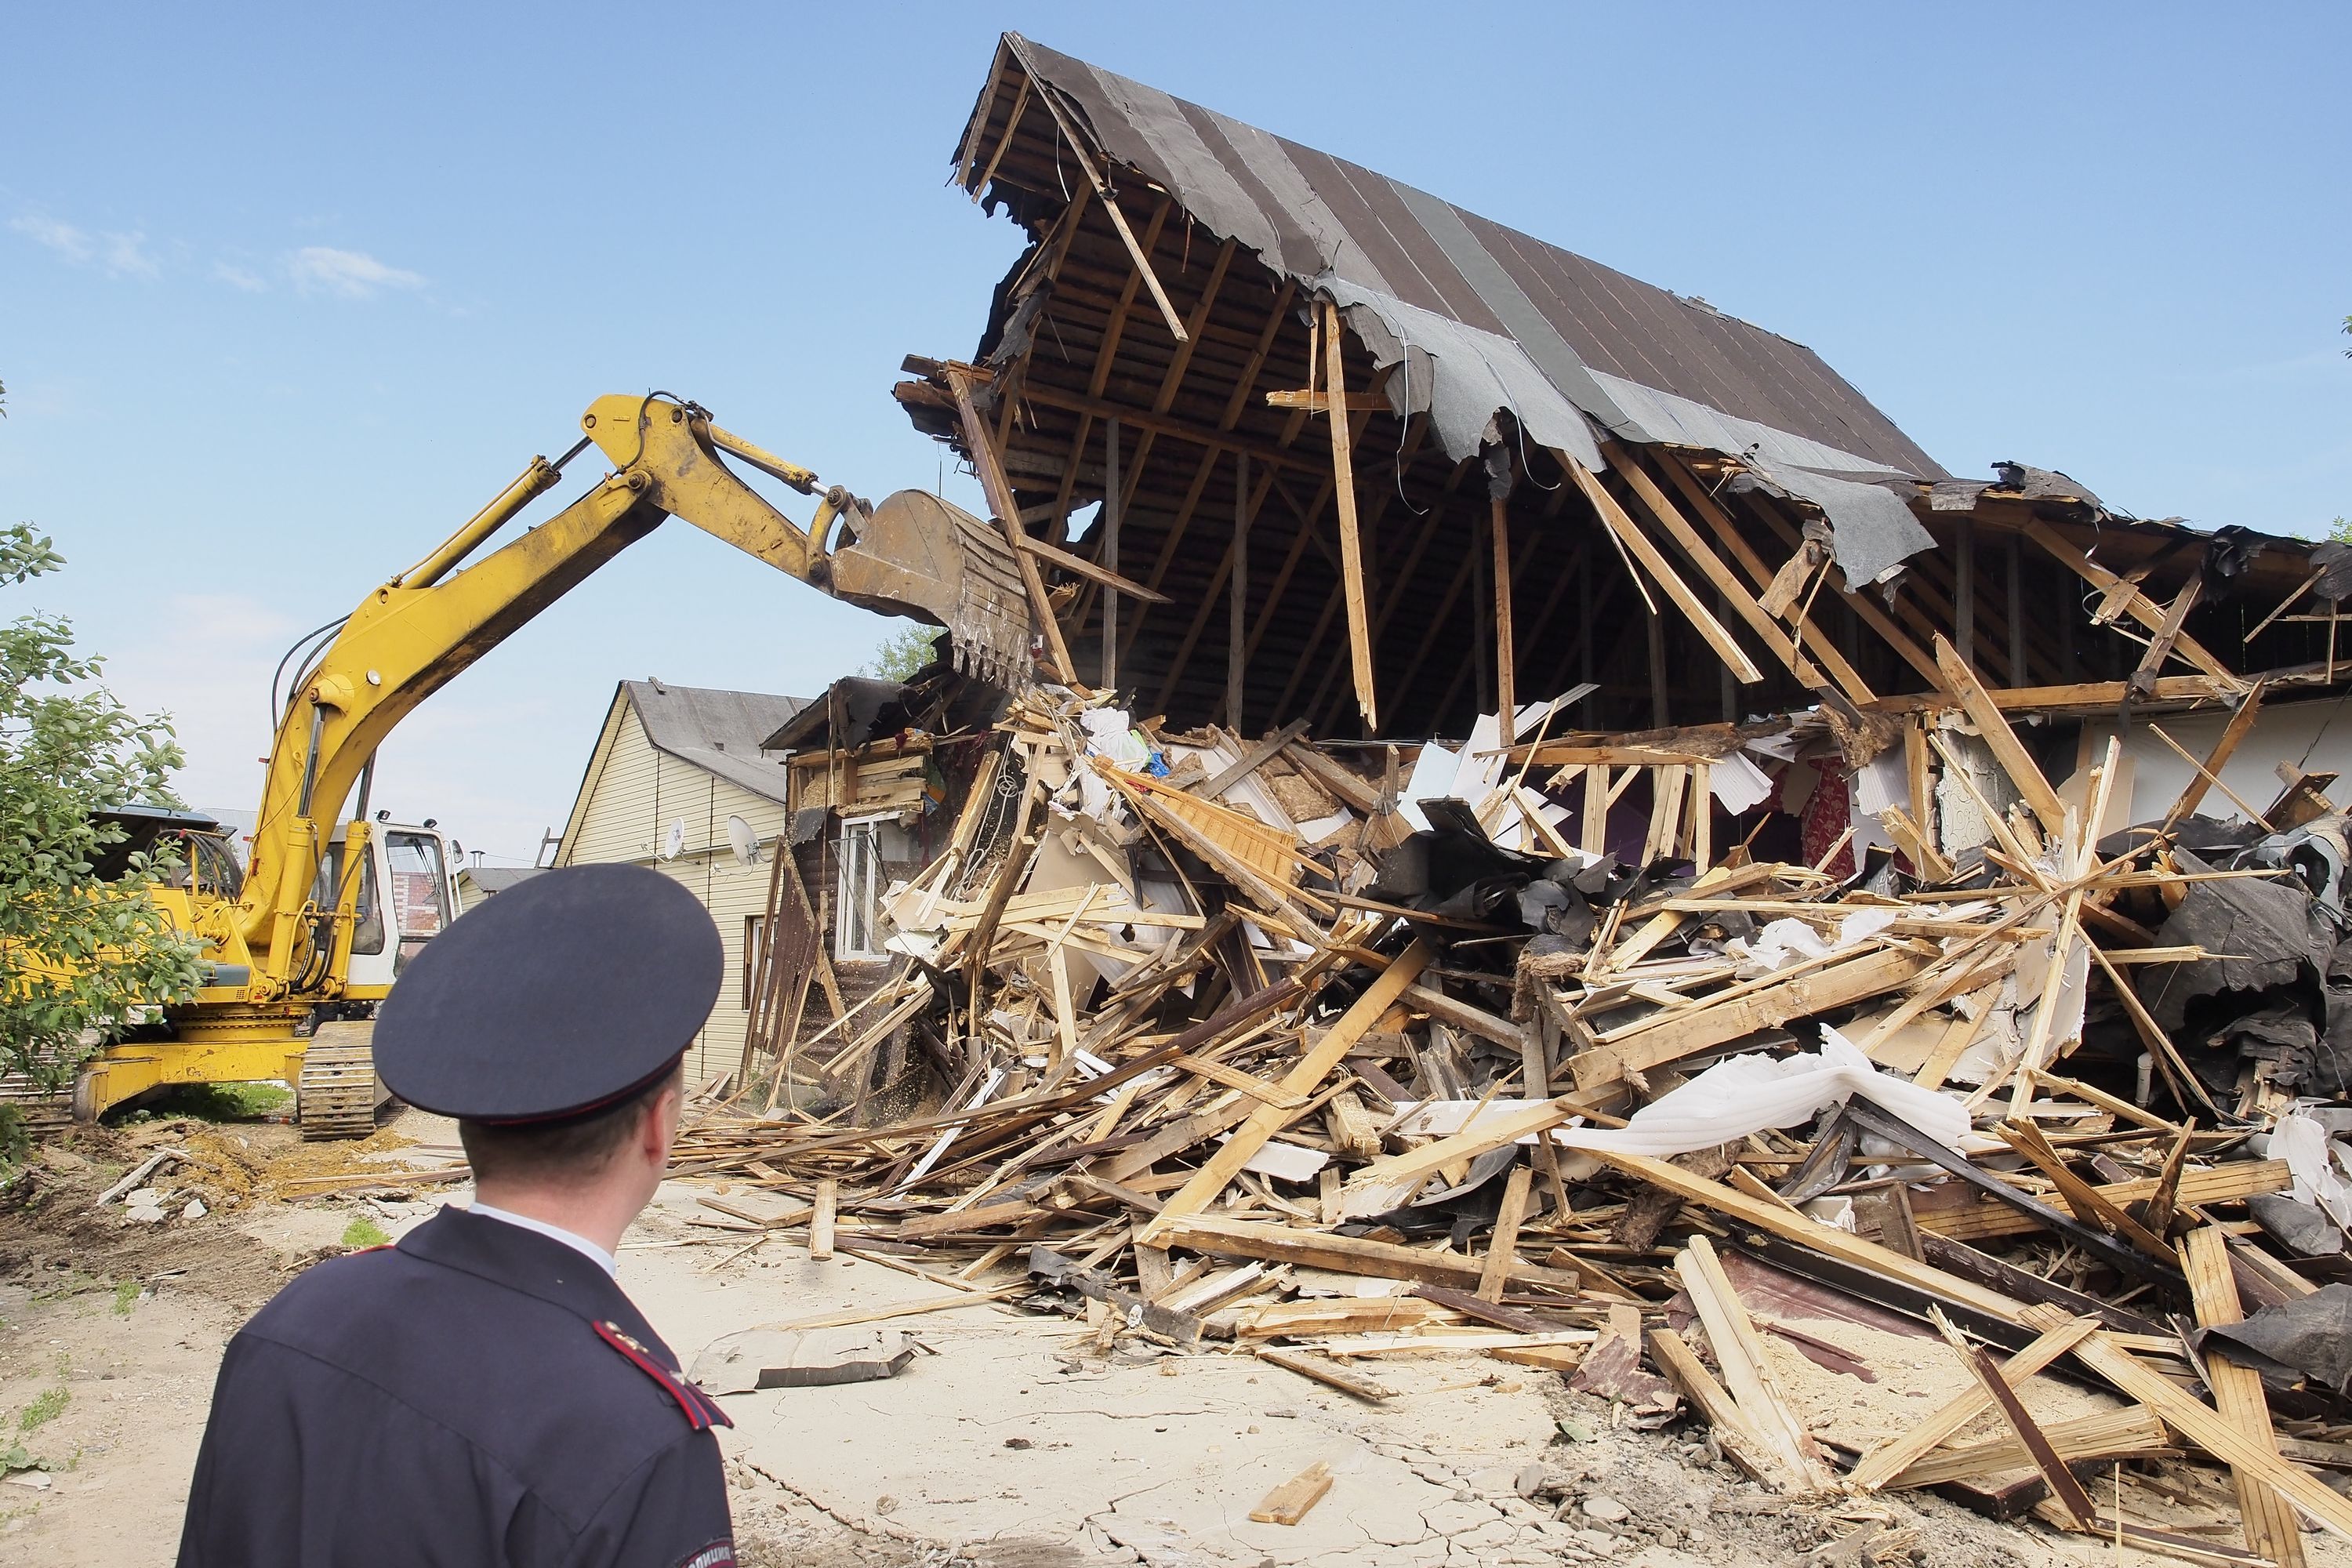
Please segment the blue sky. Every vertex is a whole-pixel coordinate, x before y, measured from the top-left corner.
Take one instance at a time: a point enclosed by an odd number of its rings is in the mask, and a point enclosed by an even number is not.
[[[705,402],[726,425],[870,496],[938,480],[941,448],[912,433],[887,394],[903,353],[968,353],[1018,236],[944,185],[949,157],[1003,26],[1370,167],[1811,344],[1956,473],[2009,458],[2066,469],[2119,508],[2288,533],[2352,511],[2351,266],[2345,61],[2352,16],[2344,6],[1346,6],[458,7],[29,7],[11,13],[0,68],[0,511],[53,533],[68,572],[0,595],[0,613],[67,612],[134,705],[173,713],[192,757],[184,793],[201,805],[250,806],[268,732],[268,673],[286,644],[418,557],[539,453],[560,452],[595,395],[665,387]],[[426,704],[387,747],[378,800],[509,860],[566,812],[614,682],[627,677],[807,694],[863,662],[887,629],[676,522],[637,545]]]

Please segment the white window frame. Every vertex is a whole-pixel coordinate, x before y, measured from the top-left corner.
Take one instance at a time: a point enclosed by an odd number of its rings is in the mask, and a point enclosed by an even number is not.
[[[880,899],[884,887],[881,834],[884,823],[895,820],[895,814],[882,813],[844,818],[836,847],[837,871],[835,907],[835,957],[844,959],[877,960],[887,957],[882,947]]]

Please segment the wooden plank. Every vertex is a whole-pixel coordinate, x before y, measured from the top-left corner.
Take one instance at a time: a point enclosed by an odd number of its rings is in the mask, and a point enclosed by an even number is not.
[[[2084,557],[2047,524],[2031,517],[2022,524],[2022,533],[2095,586],[2111,592],[2120,588],[2127,595],[2125,609],[2150,631],[2161,631],[2165,616],[2137,586],[2126,583],[2117,574]],[[2186,633],[2179,634],[2174,646],[2179,654],[2205,674],[2228,682],[2232,689],[2243,689],[2245,683],[2223,663]]]
[[[1779,1489],[1797,1494],[1834,1490],[1834,1484],[1815,1444],[1773,1376],[1759,1336],[1704,1234],[1696,1234],[1676,1259],[1675,1270],[1706,1332],[1724,1381],[1750,1430],[1758,1435],[1777,1461]]]
[[[1490,507],[1497,705],[1501,742],[1507,746],[1516,741],[1517,688],[1512,595],[1513,563],[1510,558],[1507,497],[1491,497]]]
[[[1475,1295],[1490,1303],[1500,1303],[1516,1258],[1518,1232],[1527,1212],[1533,1174],[1530,1168],[1522,1164],[1510,1170],[1490,1241],[1488,1252]]]
[[[2142,1407],[2132,1407],[2042,1426],[2042,1430],[2058,1457],[2068,1463],[2095,1458],[2118,1458],[2177,1453],[2158,1419]],[[1990,1439],[1939,1450],[1916,1462],[1893,1484],[1901,1489],[1913,1489],[1969,1480],[2031,1466],[2033,1460],[2021,1443],[2012,1437]]]
[[[1035,555],[1023,547],[1027,533],[1021,524],[1019,507],[991,431],[978,408],[970,374],[959,367],[950,366],[946,373],[958,409],[963,435],[985,496],[1010,543],[1028,598],[1032,616],[1045,637],[1057,679],[1074,684],[1077,676],[1037,566]]]
[[[2123,1238],[2148,1257],[2169,1264],[2174,1249],[2069,1168],[2038,1129],[2029,1121],[2012,1120],[2001,1122],[1995,1131],[2049,1179],[2077,1219],[2089,1226],[2095,1226]]]
[[[2243,1321],[2242,1305],[2231,1267],[2224,1233],[2216,1226],[2203,1226],[2189,1233],[2181,1245],[2180,1257],[2200,1325],[2209,1328]],[[2246,1547],[2285,1568],[2299,1568],[2304,1560],[2299,1525],[2284,1498],[2256,1474],[2232,1467]],[[2220,1415],[2231,1421],[2251,1443],[2277,1453],[2276,1438],[2260,1375],[2252,1368],[2228,1358],[2226,1351],[2216,1345],[2206,1350],[2201,1366]]]
[[[1416,984],[1408,988],[1402,999],[1411,1006],[1435,1018],[1515,1050],[1524,1049],[1528,1033],[1515,1023],[1455,998],[1433,987]]]
[[[2064,830],[2064,805],[1997,706],[1987,696],[1984,687],[1950,643],[1938,633],[1935,642],[1936,658],[1946,685],[1959,700],[1990,751],[2049,835],[2057,836]]]
[[[1273,1489],[1250,1512],[1252,1521],[1295,1527],[1331,1489],[1334,1479],[1328,1462],[1318,1460],[1292,1478]]]
[[[815,1185],[814,1205],[810,1215],[809,1247],[810,1258],[814,1261],[827,1261],[834,1257],[839,1186],[836,1179],[820,1179]]]
[[[1286,1225],[1195,1215],[1167,1221],[1161,1232],[1165,1246],[1221,1257],[1235,1257],[1330,1269],[1338,1272],[1474,1289],[1484,1271],[1483,1260],[1462,1254],[1307,1230]],[[1517,1260],[1511,1264],[1508,1279],[1513,1286],[1533,1286],[1572,1296],[1581,1291],[1582,1274]]]
[[[1259,1359],[1376,1405],[1393,1396],[1394,1391],[1373,1380],[1338,1364],[1328,1358],[1261,1346],[1255,1352]]]
[[[2253,727],[2267,689],[2267,680],[2257,680],[2245,695],[2204,763],[2195,771],[2163,819],[2166,830],[2195,811],[2235,750]],[[2250,814],[2259,819],[2259,813]]]
[[[1116,524],[1107,524],[1106,548],[1109,559],[1100,563],[1055,546],[1024,531],[1015,535],[1015,546],[1023,552],[1123,595],[1147,604],[1171,604],[1168,596],[1120,575],[1116,567]]]
[[[1741,683],[1760,682],[1763,675],[1619,502],[1573,454],[1555,452],[1556,456],[1612,532],[1640,562]]]
[[[1431,949],[1418,938],[1370,985],[1285,1077],[1278,1087],[1288,1093],[1308,1095],[1318,1089],[1354,1043],[1380,1019],[1431,960]],[[1247,1162],[1297,1113],[1276,1105],[1256,1108],[1231,1139],[1169,1201],[1139,1238],[1142,1245],[1168,1247],[1170,1227],[1176,1219],[1199,1213],[1219,1195]]]
[[[1381,803],[1378,790],[1364,779],[1328,757],[1309,744],[1294,742],[1286,749],[1285,759],[1310,775],[1318,784],[1339,798],[1343,804],[1367,816],[1378,810]]]
[[[2126,683],[2136,700],[2144,700],[2154,693],[2156,679],[2167,659],[2171,657],[2187,618],[2201,598],[2203,578],[2201,572],[2191,575],[2167,608],[2163,620]]]
[[[2149,1406],[2165,1424],[2231,1467],[2272,1487],[2320,1525],[2343,1540],[2352,1541],[2352,1503],[2308,1473],[2288,1464],[2266,1445],[2248,1436],[2231,1417],[2211,1409],[2134,1357],[2103,1331],[2084,1342],[2074,1352],[2077,1361],[2130,1398]]]
[[[1864,1490],[1875,1490],[1897,1481],[1908,1469],[1984,1412],[1991,1405],[1990,1393],[1980,1385],[1961,1391],[1904,1434],[1885,1440],[1864,1455],[1847,1479]],[[2053,1363],[2101,1326],[2091,1318],[2059,1318],[2032,1342],[2003,1363],[1999,1373],[2011,1387]],[[2032,1310],[2057,1319],[2054,1309]]]
[[[2284,1161],[2234,1161],[2216,1167],[2183,1170],[2176,1194],[2176,1205],[2188,1207],[2238,1201],[2253,1194],[2284,1191],[2293,1181]],[[1919,1213],[1917,1218],[1920,1228],[1954,1238],[1971,1241],[2029,1233],[2040,1227],[2030,1218],[1997,1203],[1988,1201],[1969,1205]],[[2121,1208],[2154,1197],[2158,1179],[2140,1178],[2120,1183],[2099,1184],[2093,1188],[2103,1199]],[[2044,1075],[2035,1074],[2037,1081],[2048,1082]]]
[[[1801,684],[1816,689],[1822,683],[1822,671],[1806,659],[1794,640],[1763,607],[1646,472],[1612,443],[1603,447],[1603,454],[1654,521],[1664,528],[1749,628]],[[1842,658],[1832,672],[1849,699],[1858,703],[1873,700],[1875,694]]]
[[[1661,1159],[1596,1149],[1592,1156],[1662,1190],[1832,1258],[1915,1289],[1940,1297],[2004,1322],[2023,1324],[2024,1303],[1845,1231],[1755,1199]]]
[[[1248,596],[1248,532],[1250,521],[1246,453],[1237,455],[1234,493],[1234,521],[1231,571],[1229,574],[1227,672],[1224,722],[1239,732],[1244,725]]]
[[[1236,761],[1199,787],[1198,794],[1213,800],[1255,772],[1291,742],[1302,736],[1307,729],[1307,721],[1299,718],[1250,745]]]
[[[1668,457],[1660,463],[1664,471],[1723,547],[1739,563],[1758,590],[1768,590],[1779,575],[1761,560],[1741,536],[1732,520],[1679,461]],[[1846,690],[1866,689],[1865,684],[1825,630],[1802,613],[1794,624],[1798,639]],[[1916,661],[1932,679],[1933,664],[1921,652]],[[1865,615],[1883,615],[1874,605],[1857,604]],[[1792,562],[1804,555],[1801,540],[1791,557]],[[1825,561],[1821,573],[1825,580],[1831,569]],[[1911,653],[1918,653],[1916,646],[1902,638]]]
[[[1371,638],[1366,598],[1349,420],[1343,411],[1329,417],[1330,446],[1339,520],[1342,574],[1354,689],[1366,733],[1378,733],[1379,726]],[[1324,342],[1328,365],[1327,384],[1335,395],[1344,390],[1344,332],[1338,305],[1326,300],[1322,306],[1325,324]]]
[[[1671,1328],[1653,1329],[1647,1336],[1653,1360],[1670,1382],[1707,1419],[1726,1457],[1758,1483],[1770,1485],[1777,1468],[1759,1436],[1750,1428],[1734,1399],[1712,1375],[1685,1340]]]
[[[1591,1093],[1622,1079],[1628,1069],[1641,1071],[1740,1038],[1751,1033],[1889,992],[1919,975],[1932,961],[1903,948],[1885,948],[1769,985],[1738,1000],[1661,1016],[1606,1043],[1571,1057],[1568,1064],[1581,1092]]]
[[[1347,1183],[1344,1188],[1350,1214],[1372,1212],[1386,1205],[1388,1194],[1438,1170],[1562,1124],[1576,1116],[1592,1114],[1592,1108],[1569,1095],[1495,1115],[1474,1115],[1462,1130],[1415,1149],[1367,1163]]]
[[[2064,1515],[2062,1523],[2082,1532],[2094,1529],[2096,1511],[2085,1491],[1983,1349],[1969,1345],[1940,1313],[1935,1313],[1937,1324],[2025,1449]]]
[[[1176,342],[1181,344],[1191,341],[1184,326],[1118,205],[1115,193],[1097,168],[1077,132],[1057,100],[1057,94],[1049,87],[1036,95],[1053,115],[1076,161],[1104,205],[1136,268],[1139,271]]]

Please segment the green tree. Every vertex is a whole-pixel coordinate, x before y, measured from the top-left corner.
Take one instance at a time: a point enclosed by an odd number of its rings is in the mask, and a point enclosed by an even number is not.
[[[133,854],[122,877],[103,882],[93,870],[101,851],[123,839],[123,830],[95,814],[133,803],[176,805],[166,781],[184,759],[165,718],[134,716],[98,680],[102,660],[75,652],[68,622],[36,612],[0,625],[0,1072],[26,1070],[44,1084],[63,1084],[88,1056],[134,1021],[138,1005],[192,994],[198,973],[195,943],[172,929],[147,892],[170,868],[166,860]],[[0,531],[0,587],[21,584],[64,564],[49,541],[21,522]]]
[[[877,647],[875,657],[858,672],[869,677],[903,683],[938,658],[933,640],[942,635],[938,628],[909,623],[901,626],[887,636]]]

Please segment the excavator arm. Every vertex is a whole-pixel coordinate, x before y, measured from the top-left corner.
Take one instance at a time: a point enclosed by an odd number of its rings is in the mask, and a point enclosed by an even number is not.
[[[1029,669],[1029,620],[1022,581],[1003,534],[924,492],[899,492],[872,509],[839,487],[821,490],[817,476],[713,425],[699,406],[656,396],[601,397],[582,417],[583,441],[556,464],[539,458],[499,498],[415,566],[379,586],[353,612],[301,680],[280,717],[254,835],[250,868],[238,900],[218,911],[224,929],[206,933],[243,948],[250,965],[246,998],[256,1003],[341,993],[351,889],[322,911],[313,893],[341,808],[378,746],[417,705],[667,517],[677,516],[789,574],[852,603],[948,626],[962,666],[1010,683]],[[562,467],[593,443],[613,466],[603,480],[560,512],[470,565],[465,563],[533,500],[558,483]],[[806,529],[785,517],[720,460],[722,452],[820,501]]]

